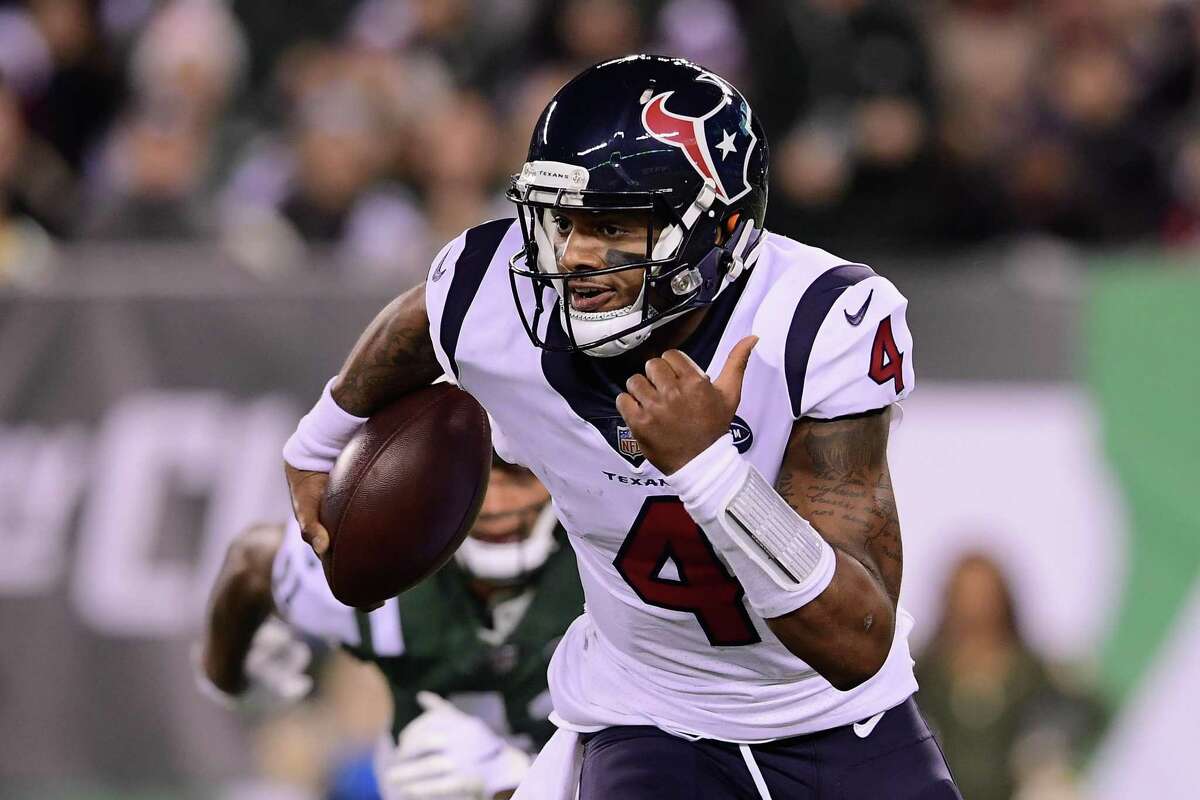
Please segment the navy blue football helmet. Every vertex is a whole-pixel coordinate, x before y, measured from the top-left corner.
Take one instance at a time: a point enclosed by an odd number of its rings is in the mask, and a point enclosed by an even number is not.
[[[524,326],[535,344],[544,349],[613,356],[638,346],[661,324],[709,303],[756,260],[767,201],[768,150],[763,129],[740,92],[721,77],[684,59],[636,54],[587,68],[558,91],[538,119],[522,171],[513,177],[506,196],[516,205],[525,245],[510,261],[510,280]],[[551,236],[553,210],[634,212],[651,218],[644,259],[591,271],[571,273],[560,269]],[[640,299],[626,308],[595,312],[578,311],[567,300],[571,280],[630,270],[644,270]],[[548,343],[540,333],[546,289],[553,290],[566,343]],[[532,281],[535,300],[533,314],[527,313],[519,297],[520,281]]]

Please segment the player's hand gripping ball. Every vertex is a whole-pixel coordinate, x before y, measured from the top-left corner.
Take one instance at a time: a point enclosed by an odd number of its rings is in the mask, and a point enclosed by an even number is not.
[[[645,373],[632,376],[626,383],[626,390],[617,397],[616,406],[648,460],[667,475],[673,474],[727,433],[741,398],[742,384],[750,355],[758,340],[756,336],[748,336],[739,341],[732,349],[720,375],[713,381],[690,357],[678,350],[670,350],[646,363]]]
[[[485,495],[491,463],[491,434],[486,412],[470,395],[449,383],[439,383],[409,394],[370,417],[345,448],[331,471],[320,507],[320,524],[328,531],[329,545],[321,558],[333,596],[347,605],[370,609],[415,585],[445,564],[473,525]]]

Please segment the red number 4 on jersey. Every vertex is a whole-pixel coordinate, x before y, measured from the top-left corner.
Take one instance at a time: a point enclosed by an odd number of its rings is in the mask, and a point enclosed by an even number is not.
[[[881,385],[889,381],[893,381],[895,394],[899,395],[904,390],[903,373],[903,355],[896,345],[892,330],[891,316],[883,319],[879,326],[873,343],[868,374],[875,382]]]
[[[718,558],[702,530],[689,515],[679,498],[671,496],[650,496],[644,502],[642,508],[614,561],[614,566],[643,602],[649,605],[694,614],[712,646],[743,646],[757,643],[761,640],[743,604],[744,589]],[[669,558],[678,570],[678,579],[663,578],[661,573]]]

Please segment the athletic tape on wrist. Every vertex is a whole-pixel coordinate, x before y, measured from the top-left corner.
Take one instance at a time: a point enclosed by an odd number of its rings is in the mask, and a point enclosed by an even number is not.
[[[317,403],[300,421],[295,431],[285,444],[283,450],[283,458],[290,465],[298,470],[329,472],[343,449],[367,418],[350,414],[338,406],[331,393],[336,377],[327,383]]]
[[[817,597],[831,582],[836,566],[836,554],[815,528],[795,512],[752,465],[739,455],[727,435],[668,478],[686,507],[742,583],[751,606],[764,618],[779,617],[804,605]]]
[[[751,555],[757,557],[765,556],[768,562],[762,565],[781,588],[798,591],[818,569],[824,554],[830,550],[830,546],[810,524],[796,513],[768,483],[757,470],[751,467],[740,489],[725,508],[725,516],[741,546]]]

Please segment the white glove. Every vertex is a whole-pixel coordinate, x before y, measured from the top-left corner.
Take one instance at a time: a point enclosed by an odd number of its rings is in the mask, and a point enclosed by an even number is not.
[[[314,682],[305,672],[312,656],[311,648],[303,641],[282,621],[270,617],[256,632],[244,664],[247,688],[239,694],[229,694],[213,684],[204,671],[198,644],[193,650],[193,662],[197,684],[202,693],[225,708],[253,712],[270,712],[280,710],[297,702],[309,694]]]
[[[376,754],[376,772],[383,800],[491,800],[497,793],[515,789],[529,767],[529,756],[507,742],[478,718],[466,714],[438,695],[430,692],[418,692],[417,701],[426,711],[402,730],[397,747],[389,747]]]

